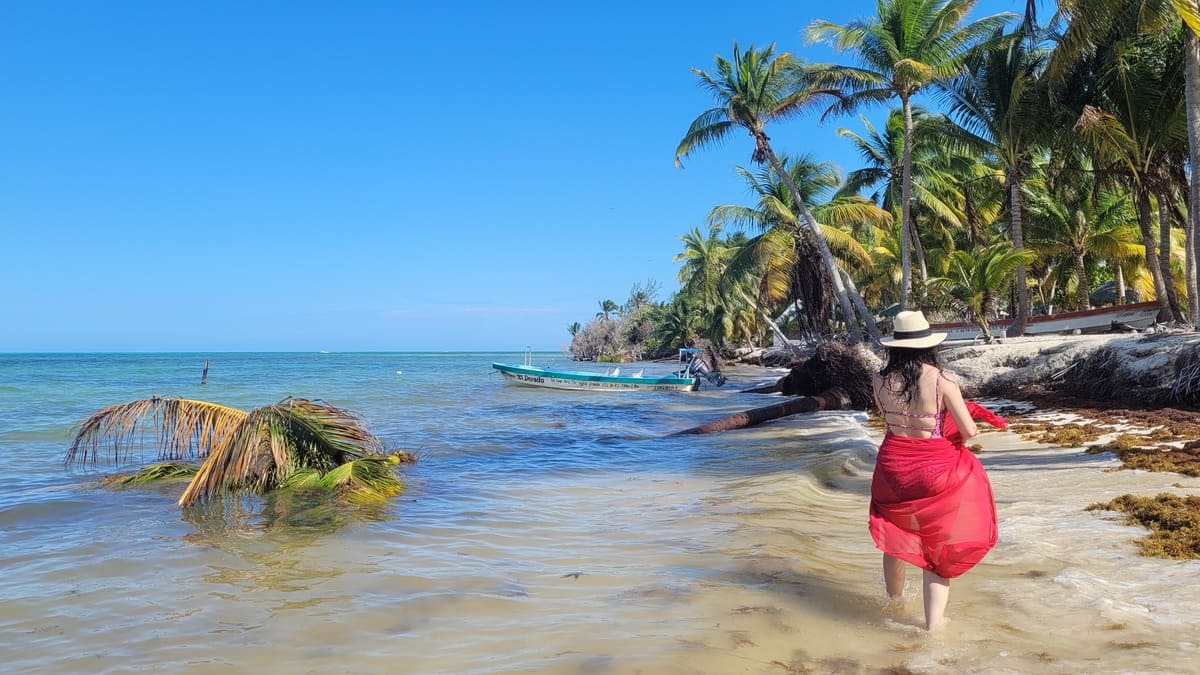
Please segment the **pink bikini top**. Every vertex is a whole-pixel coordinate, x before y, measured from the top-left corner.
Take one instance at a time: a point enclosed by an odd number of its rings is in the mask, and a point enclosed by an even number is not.
[[[884,407],[878,395],[878,390],[872,389],[877,405],[883,414],[887,432],[892,433],[893,428],[897,428],[930,433],[930,438],[943,438],[942,432],[947,410],[941,407],[940,390],[941,371],[939,371],[935,380],[935,400],[939,408],[936,413],[928,414],[920,414],[889,410]],[[915,419],[933,419],[935,424],[931,427],[894,423],[887,421],[887,415],[893,415]]]

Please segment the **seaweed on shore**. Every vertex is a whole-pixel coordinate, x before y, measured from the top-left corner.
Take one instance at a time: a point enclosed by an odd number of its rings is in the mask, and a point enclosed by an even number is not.
[[[1135,541],[1142,556],[1176,559],[1200,559],[1200,496],[1192,495],[1181,497],[1166,492],[1153,497],[1141,497],[1129,494],[1123,495],[1107,503],[1095,503],[1086,508],[1090,511],[1105,510],[1126,513],[1126,523],[1143,525],[1152,531],[1149,535]]]
[[[1121,460],[1123,469],[1138,469],[1155,472],[1173,472],[1194,477],[1200,477],[1200,441],[1193,441],[1180,448],[1169,446],[1146,447],[1142,446],[1128,447],[1115,443],[1090,447],[1086,452],[1093,454],[1112,452]]]
[[[1012,425],[1009,429],[1028,440],[1032,440],[1040,444],[1058,447],[1080,447],[1089,442],[1098,440],[1102,434],[1096,430],[1094,426],[1074,424],[1039,424],[1021,423]]]

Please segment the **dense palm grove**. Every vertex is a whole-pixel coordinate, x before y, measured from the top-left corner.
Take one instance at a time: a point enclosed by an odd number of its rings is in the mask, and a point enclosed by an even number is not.
[[[1158,301],[1161,321],[1192,327],[1197,318],[1196,226],[1200,213],[1200,14],[1196,0],[1059,0],[1052,15],[1040,23],[1035,0],[1028,1],[1024,15],[970,16],[976,0],[878,0],[876,14],[842,25],[817,20],[804,31],[809,42],[832,46],[845,63],[811,63],[775,47],[733,46],[730,57],[717,56],[713,70],[692,70],[715,104],[697,116],[678,143],[675,163],[724,142],[746,143],[751,165],[737,169],[756,201],[750,205],[714,205],[705,224],[682,236],[680,289],[667,303],[654,301],[655,284],[635,286],[624,306],[606,299],[594,321],[570,327],[575,358],[605,360],[656,357],[703,339],[723,348],[768,343],[773,336],[856,343],[877,338],[888,313],[918,307],[936,319],[972,321],[988,336],[988,322],[1003,314],[1015,318],[1008,334],[1021,335],[1030,316],[1133,301]],[[846,123],[838,132],[861,156],[863,165],[843,175],[836,166],[805,154],[789,154],[771,144],[770,129],[811,111]],[[891,108],[884,122],[875,127],[860,114],[880,104]]]

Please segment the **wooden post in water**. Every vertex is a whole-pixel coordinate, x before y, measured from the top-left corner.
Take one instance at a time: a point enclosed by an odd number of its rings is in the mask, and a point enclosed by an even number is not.
[[[209,360],[205,359],[203,367],[202,374],[201,385],[206,385],[207,374],[209,366]]]

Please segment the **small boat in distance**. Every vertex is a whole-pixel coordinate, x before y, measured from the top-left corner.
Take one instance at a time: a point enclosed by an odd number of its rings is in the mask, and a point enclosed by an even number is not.
[[[1116,329],[1130,328],[1141,329],[1154,325],[1160,309],[1158,302],[1145,302],[1135,304],[1119,305],[1089,310],[1030,317],[1027,321],[1025,335],[1067,334],[1077,330],[1081,333],[1101,333]],[[983,338],[980,329],[973,323],[930,323],[930,330],[937,332],[946,332],[948,340],[971,340]],[[1013,319],[1002,319],[989,322],[989,327],[994,337],[1003,337]]]
[[[702,357],[699,349],[680,349],[680,369],[672,374],[663,376],[644,376],[644,369],[630,375],[622,375],[619,366],[602,373],[541,368],[532,365],[531,349],[527,348],[522,366],[493,362],[491,366],[512,384],[557,389],[587,391],[693,391],[699,388],[701,377],[718,386],[725,384],[725,377],[710,370]]]

